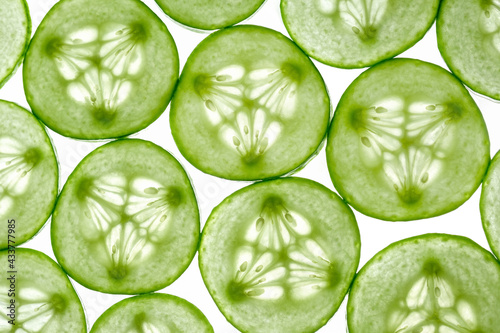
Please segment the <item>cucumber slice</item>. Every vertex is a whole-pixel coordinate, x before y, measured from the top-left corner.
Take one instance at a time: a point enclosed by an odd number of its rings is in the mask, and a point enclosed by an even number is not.
[[[23,71],[26,97],[34,112],[49,128],[65,136],[83,139],[100,139],[124,136],[141,130],[153,122],[165,109],[169,102],[178,77],[179,61],[176,46],[164,23],[144,4],[137,0],[62,0],[51,9],[38,28],[27,53]]]
[[[281,13],[285,26],[293,40],[311,57],[328,65],[343,68],[359,68],[373,65],[383,60],[396,56],[412,46],[423,37],[434,21],[439,7],[439,0],[416,0],[408,1],[386,0],[281,0]]]
[[[209,30],[219,29],[233,25],[247,18],[251,15],[263,4],[264,0],[234,0],[230,1],[224,0],[155,0],[158,4],[168,16],[182,24],[196,29]]]
[[[0,313],[0,332],[25,333],[86,333],[86,322],[83,307],[69,279],[60,267],[50,258],[41,252],[30,249],[18,248],[17,249],[0,251],[0,261],[2,265],[3,277],[0,281],[0,305],[2,309]]]
[[[51,236],[54,252],[60,264],[72,278],[88,288],[108,293],[136,294],[149,292],[163,288],[178,278],[193,259],[198,244],[200,231],[198,207],[189,178],[177,160],[163,149],[150,142],[139,140],[119,140],[107,144],[90,153],[75,169],[66,183],[56,205],[51,226]]]
[[[497,153],[491,162],[487,173],[483,183],[480,202],[480,209],[483,227],[490,246],[493,252],[500,259],[500,208],[499,210],[500,202],[500,154],[498,151]]]
[[[330,112],[329,98],[322,78],[310,60],[287,38],[275,31],[258,26],[237,26],[216,32],[199,44],[188,59],[172,102],[170,117],[172,134],[180,151],[188,161],[203,172],[223,178],[238,180],[254,180],[280,176],[301,166],[316,152],[326,133]]]
[[[5,222],[9,220],[15,220],[14,236],[10,245],[19,245],[33,237],[42,227],[52,212],[58,192],[58,165],[51,142],[40,122],[28,111],[13,103],[0,100],[0,220]],[[8,233],[10,229],[4,225],[0,230],[0,249],[8,248]]]
[[[92,328],[91,333],[123,333],[136,332],[167,333],[171,332],[182,333],[198,332],[213,333],[213,329],[208,320],[198,308],[184,299],[170,295],[162,294],[149,294],[147,295],[137,296],[120,301],[104,312],[98,319]]]
[[[25,0],[0,0],[0,48],[1,52],[0,61],[0,89],[15,71],[21,62],[29,43],[31,36],[31,20],[28,6]]]
[[[437,21],[437,30],[438,46],[443,58],[452,72],[473,90],[477,92],[498,100],[500,95],[500,2],[496,0],[443,0]]]
[[[374,256],[361,270],[356,277],[351,289],[347,307],[348,329],[350,333],[394,332],[401,333],[477,333],[498,332],[500,322],[500,266],[491,254],[469,239],[464,237],[441,234],[427,234],[395,242]]]
[[[360,236],[354,215],[347,205],[335,194],[321,185],[310,180],[298,178],[285,178],[254,184],[234,193],[213,210],[204,229],[200,246],[199,263],[203,279],[212,297],[227,320],[243,332],[313,332],[325,324],[335,313],[345,296],[359,264],[360,248]]]
[[[480,111],[468,92],[458,80],[448,72],[435,65],[412,59],[394,59],[382,63],[363,73],[351,84],[342,97],[335,114],[326,151],[329,170],[333,182],[340,195],[357,210],[369,216],[392,221],[422,219],[446,213],[458,207],[468,199],[479,186],[489,163],[489,139],[485,123]]]

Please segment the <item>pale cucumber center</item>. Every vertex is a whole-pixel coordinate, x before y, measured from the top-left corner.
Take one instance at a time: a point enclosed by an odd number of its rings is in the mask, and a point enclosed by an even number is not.
[[[484,40],[483,44],[488,51],[495,56],[500,56],[500,0],[491,0],[486,2],[483,6],[482,14],[479,19],[480,29],[484,36]]]

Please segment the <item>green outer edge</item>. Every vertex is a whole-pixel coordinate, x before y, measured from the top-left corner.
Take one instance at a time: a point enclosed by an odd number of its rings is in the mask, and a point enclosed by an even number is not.
[[[498,263],[493,255],[471,239],[464,236],[450,234],[440,233],[428,233],[403,239],[392,243],[380,251],[371,258],[369,260],[359,271],[356,275],[351,285],[351,292],[352,292],[358,277],[364,273],[364,271],[368,269],[372,262],[375,262],[379,257],[387,252],[392,250],[400,246],[404,245],[404,243],[422,239],[435,239],[442,238],[453,239],[465,243],[469,246],[475,247],[479,251],[481,251],[485,254],[489,255],[493,261],[497,264]],[[350,296],[348,299],[346,316],[347,320],[347,331],[352,333],[356,333],[355,332],[349,319],[350,317],[350,312],[352,311],[351,298]]]
[[[51,244],[54,254],[63,271],[78,283],[86,288],[107,294],[122,295],[136,295],[147,294],[164,288],[175,282],[186,270],[191,264],[198,250],[200,242],[200,233],[198,239],[194,246],[189,260],[186,266],[182,269],[180,271],[178,275],[173,277],[172,281],[168,283],[164,283],[158,286],[155,286],[153,290],[147,291],[140,293],[129,291],[123,293],[119,292],[105,292],[95,288],[86,283],[76,279],[71,270],[65,267],[63,259],[59,256],[55,246],[54,247],[55,231],[54,223],[51,223],[51,228],[50,232]],[[72,175],[79,170],[83,162],[92,157],[93,153],[115,143],[120,142],[127,141],[144,142],[162,150],[162,152],[170,155],[176,162],[190,183],[197,213],[198,218],[197,219],[198,231],[200,228],[200,217],[198,201],[194,189],[191,178],[188,175],[184,168],[176,158],[169,152],[160,146],[148,140],[130,138],[126,138],[122,139],[118,139],[110,142],[95,149],[88,154],[81,160],[68,177],[69,180]],[[54,211],[57,207],[58,202],[65,190],[68,182],[67,180],[56,201]]]
[[[25,44],[24,48],[18,56],[18,59],[16,63],[12,68],[6,75],[4,78],[0,78],[0,88],[2,88],[5,83],[14,75],[17,70],[17,69],[23,61],[23,57],[24,57],[28,49],[30,43],[32,30],[32,24],[29,7],[26,1],[27,0],[20,0],[23,4],[25,8],[25,12],[27,21],[26,32],[26,37]]]
[[[227,29],[248,28],[256,28],[268,30],[280,34],[295,46],[307,59],[313,68],[318,74],[321,79],[322,84],[326,92],[329,102],[329,118],[325,133],[324,134],[315,151],[313,152],[297,165],[293,166],[289,171],[282,174],[259,179],[243,177],[226,177],[228,176],[208,172],[199,167],[197,163],[187,158],[185,151],[190,148],[184,147],[177,135],[179,131],[172,126],[173,122],[174,112],[172,112],[176,104],[173,97],[169,115],[169,122],[171,131],[175,144],[184,158],[197,169],[206,174],[227,180],[246,181],[256,181],[277,179],[283,177],[288,177],[303,169],[308,163],[318,155],[324,146],[325,146],[329,131],[329,127],[334,115],[329,90],[322,75],[306,53],[292,40],[278,31],[266,27],[253,25],[237,25],[239,26],[225,28],[214,32],[201,41],[195,48],[189,56],[186,62],[178,82],[182,80],[185,75],[185,71],[190,70],[190,64],[192,58],[196,57],[200,46],[204,46],[202,44],[210,42],[215,34],[221,33]],[[177,92],[177,84],[174,94]]]
[[[483,181],[483,185],[481,191],[480,201],[479,206],[481,216],[482,226],[486,236],[489,245],[491,249],[496,256],[496,257],[500,259],[500,248],[497,248],[493,239],[489,232],[487,231],[486,222],[484,218],[486,208],[484,202],[486,196],[485,183],[489,178],[490,174],[489,172],[491,168],[495,168],[500,162],[500,149],[490,162],[486,175]]]
[[[213,222],[209,223],[212,215],[214,214],[225,205],[227,201],[232,201],[235,196],[250,190],[253,186],[262,184],[274,180],[266,180],[262,181],[259,181],[236,191],[227,197],[215,207],[214,207],[207,220],[203,229],[199,250],[198,263],[203,282],[214,302],[227,321],[241,332],[249,332],[230,321],[228,317],[221,307],[215,300],[213,296],[213,291],[209,288],[204,276],[204,267],[201,262],[202,250],[202,245],[205,235],[209,232],[208,228]],[[317,182],[310,179],[298,177],[286,177],[274,179],[275,180],[281,180],[286,182],[293,181],[305,182],[315,186],[317,188],[329,193],[329,194],[338,199],[345,205],[354,222],[354,226],[361,244],[361,240],[359,228],[356,218],[350,206],[337,194],[325,186]],[[333,316],[338,310],[342,304],[350,290],[357,275],[356,273],[355,273],[351,282],[345,292],[339,305],[335,308],[333,308],[331,313],[324,317],[325,321],[320,323],[309,332],[315,332],[325,325]],[[360,257],[361,253],[358,250],[357,257],[357,262],[356,267],[359,267]]]
[[[295,38],[291,30],[284,14],[284,2],[289,0],[280,0],[280,11],[283,23],[286,29],[290,36],[299,47],[310,57],[326,65],[338,68],[347,69],[356,69],[361,68],[370,67],[377,64],[381,62],[392,58],[398,55],[407,50],[413,46],[423,38],[427,32],[432,26],[437,16],[440,5],[440,1],[444,0],[438,0],[435,11],[436,13],[432,19],[428,23],[426,28],[421,30],[414,39],[403,45],[398,49],[396,49],[389,55],[385,57],[380,57],[371,62],[361,63],[358,65],[346,66],[341,63],[337,63],[333,62],[310,55],[305,48],[303,49],[299,42]]]
[[[208,320],[204,314],[195,305],[184,299],[174,295],[159,293],[151,293],[142,295],[130,297],[122,300],[114,304],[110,307],[102,314],[101,314],[92,327],[89,333],[92,333],[101,328],[98,326],[102,324],[108,315],[109,316],[111,312],[119,308],[124,304],[133,303],[137,299],[161,299],[174,301],[178,305],[185,306],[196,312],[197,317],[202,321],[206,322],[211,327],[213,333],[213,328]]]
[[[42,123],[29,111],[23,107],[13,102],[2,100],[0,98],[0,103],[5,103],[14,106],[27,113],[31,115],[45,135],[49,142],[53,153],[54,160],[56,167],[56,192],[52,201],[52,208],[46,212],[48,212],[46,216],[36,232],[32,235],[23,240],[21,238],[16,240],[17,245],[20,245],[30,240],[36,236],[46,225],[48,220],[54,211],[58,196],[59,192],[60,178],[60,165],[56,150],[52,139],[49,135],[46,129]],[[6,249],[8,248],[0,248],[0,250]]]
[[[234,25],[248,19],[257,13],[263,5],[267,0],[259,0],[260,2],[255,10],[254,10],[247,15],[243,15],[235,19],[227,21],[228,22],[221,26],[217,25],[202,25],[198,26],[190,25],[185,23],[175,15],[174,15],[160,4],[157,0],[154,1],[160,9],[171,19],[176,23],[186,29],[199,33],[203,33],[208,31],[212,31],[226,28]]]
[[[447,0],[441,0],[441,2],[438,14],[436,21],[436,25],[437,45],[442,58],[446,64],[453,74],[455,76],[464,84],[472,90],[477,93],[486,97],[493,98],[495,102],[500,101],[500,92],[496,94],[491,94],[485,90],[481,87],[471,84],[466,78],[459,75],[460,71],[453,65],[452,60],[453,57],[450,57],[446,51],[446,49],[443,45],[443,37],[441,32],[442,22],[441,17],[442,13],[442,9],[444,5]]]
[[[118,136],[113,136],[91,137],[82,136],[80,137],[70,135],[72,134],[64,130],[55,129],[45,124],[39,116],[35,107],[30,102],[28,89],[25,82],[28,81],[25,68],[27,67],[23,65],[23,87],[27,101],[31,108],[34,115],[46,126],[55,132],[66,137],[81,140],[90,140],[95,141],[99,140],[116,139],[124,138],[132,134],[134,134],[146,128],[156,121],[165,111],[170,103],[179,81],[178,77],[173,87],[169,97],[165,100],[164,104],[160,106],[156,112],[156,114],[149,123]],[[178,65],[176,67],[177,77],[180,70],[179,55],[177,46],[170,32],[167,27],[166,32],[172,43],[173,50],[177,56],[174,58],[174,62]],[[145,4],[139,0],[133,0],[142,5],[145,10],[151,13],[152,17],[163,25],[166,26],[164,22]],[[60,4],[65,2],[65,0],[60,0],[54,5],[44,17],[39,26],[44,23],[49,13],[58,8]],[[37,37],[37,30],[32,39],[32,43]],[[29,47],[26,54],[30,51]],[[23,63],[26,62],[26,56]]]
[[[443,71],[449,75],[459,83],[465,93],[473,100],[468,90],[463,85],[461,81],[454,75],[443,68],[435,64],[416,59],[406,58],[398,58],[394,59],[388,59],[381,62],[372,67],[368,68],[355,79],[344,92],[339,102],[329,129],[328,132],[328,142],[330,142],[333,135],[333,124],[335,120],[335,115],[337,111],[341,106],[352,86],[369,74],[368,72],[387,62],[394,61],[402,62],[403,61],[408,61],[428,64]],[[342,199],[347,203],[353,207],[357,211],[364,215],[384,221],[393,222],[408,222],[426,219],[446,214],[458,208],[468,201],[472,195],[476,192],[485,176],[487,169],[486,167],[483,176],[477,181],[476,188],[468,197],[466,200],[454,206],[450,206],[446,209],[439,210],[433,215],[420,217],[411,219],[388,219],[384,216],[358,206],[358,204]],[[330,177],[335,188],[342,198],[344,198],[346,192],[341,184],[332,177],[333,172],[332,170],[334,162],[330,162],[328,154],[328,145],[327,143],[326,156],[327,164]],[[488,146],[489,144],[489,135],[484,118],[481,112],[477,113],[483,120],[483,126],[488,138]]]
[[[80,305],[80,313],[84,319],[84,329],[83,333],[87,332],[87,318],[84,310],[83,303],[81,299],[67,275],[60,265],[47,255],[40,251],[29,248],[16,248],[16,251],[18,251],[30,253],[46,260],[54,268],[60,271],[61,275],[61,278],[66,280],[72,288],[72,289],[78,300]],[[5,249],[1,251],[6,251]]]

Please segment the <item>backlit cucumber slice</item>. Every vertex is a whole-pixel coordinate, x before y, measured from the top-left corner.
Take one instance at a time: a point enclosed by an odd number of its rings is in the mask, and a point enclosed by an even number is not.
[[[15,71],[21,62],[29,43],[31,35],[31,21],[28,6],[25,0],[0,0],[0,86],[1,88]]]
[[[483,182],[480,204],[480,209],[482,220],[484,230],[490,246],[497,257],[500,257],[500,153],[497,153],[491,162],[486,176]]]
[[[386,220],[414,220],[440,215],[455,209],[467,200],[477,188],[481,182],[489,162],[489,140],[487,130],[480,111],[466,89],[453,75],[438,66],[416,60],[406,59],[396,59],[384,62],[366,71],[353,82],[343,95],[335,113],[327,147],[327,160],[331,178],[340,195],[357,210],[367,215]]]
[[[213,210],[205,226],[200,247],[199,261],[202,277],[211,295],[226,319],[243,332],[313,332],[325,324],[337,310],[345,296],[358,266],[360,251],[360,239],[355,217],[346,204],[335,194],[321,185],[310,180],[298,178],[285,178],[254,184],[234,193]]]
[[[443,0],[437,21],[437,33],[439,50],[448,66],[453,72],[457,76],[472,89],[480,93],[495,99],[500,99],[500,0]]]
[[[58,166],[51,142],[40,122],[28,111],[13,103],[0,100],[0,220],[4,223],[0,230],[0,249],[6,249],[10,238],[10,245],[19,245],[34,236],[42,227],[52,212],[58,192]],[[9,239],[8,233],[10,229],[6,226],[7,220],[14,220],[15,228]]]
[[[177,81],[179,66],[176,46],[164,23],[144,4],[138,0],[62,0],[51,9],[38,28],[27,52],[23,70],[26,97],[34,112],[48,127],[65,136],[84,139],[100,139],[124,136],[138,131],[149,125],[165,110]]]
[[[295,44],[278,32],[266,28],[254,26],[237,26],[213,33],[196,48],[188,59],[172,102],[170,121],[173,136],[181,152],[188,161],[204,172],[224,178],[239,180],[250,180],[270,178],[285,174],[301,166],[316,152],[326,133],[330,112],[329,98],[322,78],[312,63]]]
[[[468,238],[442,234],[428,234],[403,240],[392,244],[373,257],[358,273],[350,291],[347,310],[348,329],[350,333],[372,333],[376,332],[393,333],[497,333],[500,322],[500,266],[493,256]]]
[[[319,61],[332,66],[344,68],[356,68],[370,66],[401,53],[413,45],[423,37],[434,21],[439,7],[439,0],[286,0],[281,0],[281,11],[283,20],[288,31],[293,40],[308,54]]]
[[[173,19],[187,26],[199,29],[208,30],[213,30],[233,25],[247,18],[255,12],[262,4],[265,0],[233,0],[229,1],[225,0],[155,0],[162,9]]]
[[[161,294],[148,294],[134,297],[123,300],[114,305],[101,315],[92,328],[91,333],[129,333],[133,332],[146,333],[167,333],[171,332],[180,333],[214,333],[213,328],[201,311],[192,304],[185,300],[171,295]]]
[[[67,276],[57,263],[41,252],[29,249],[18,248],[14,251],[10,250],[0,251],[0,259],[2,270],[2,277],[0,281],[0,324],[0,332],[25,333],[87,333],[84,311],[81,303]]]
[[[72,278],[88,288],[109,293],[133,294],[149,292],[163,288],[178,278],[191,262],[196,250],[199,238],[199,216],[196,200],[188,177],[179,163],[167,152],[150,142],[139,140],[118,140],[100,147],[87,156],[71,174],[58,200],[51,225],[51,236],[54,252],[59,262]]]

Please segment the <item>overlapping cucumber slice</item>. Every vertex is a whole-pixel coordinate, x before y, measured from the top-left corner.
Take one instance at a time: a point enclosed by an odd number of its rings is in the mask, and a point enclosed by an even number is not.
[[[173,19],[187,26],[198,29],[211,30],[227,27],[237,23],[247,18],[251,15],[263,4],[264,0],[234,0],[230,1],[220,0],[155,0],[162,9]]]
[[[316,152],[326,133],[330,113],[329,98],[322,78],[312,63],[295,44],[278,32],[257,26],[237,26],[213,33],[196,48],[188,59],[172,102],[170,121],[173,136],[181,152],[188,161],[204,172],[224,178],[239,180],[265,179],[285,174],[301,166]]]
[[[59,198],[53,215],[51,235],[54,252],[60,264],[76,281],[91,289],[109,293],[134,294],[158,290],[173,282],[187,268],[195,253],[199,238],[199,216],[196,200],[188,177],[179,163],[166,151],[150,142],[139,140],[118,140],[100,147],[86,157],[71,174]]]
[[[480,204],[480,211],[484,230],[490,246],[492,250],[499,259],[500,257],[500,153],[497,153],[491,162],[486,176],[483,182]]]
[[[352,83],[343,96],[337,108],[330,132],[327,148],[327,161],[333,183],[343,198],[356,209],[367,215],[386,220],[410,220],[426,218],[446,213],[458,207],[469,198],[481,182],[489,162],[489,140],[487,130],[480,111],[467,91],[455,77],[440,67],[417,60],[396,59],[384,62],[368,70]]]
[[[85,317],[82,305],[68,278],[61,268],[51,259],[43,253],[30,249],[18,248],[14,252],[6,250],[0,251],[0,260],[3,273],[0,282],[0,305],[2,309],[0,313],[0,332],[25,333],[87,333]]]
[[[288,31],[293,40],[310,56],[326,64],[343,68],[356,68],[370,66],[401,53],[413,45],[422,38],[434,21],[439,7],[439,0],[420,0],[404,1],[382,0],[281,0],[281,11],[283,20]]]
[[[443,0],[437,21],[437,33],[439,50],[450,69],[466,84],[475,91],[495,99],[500,99],[500,2],[496,0]]]
[[[347,310],[348,327],[350,333],[368,333],[379,332],[402,333],[482,333],[497,332],[500,324],[500,266],[491,254],[469,239],[464,237],[441,234],[428,234],[403,240],[390,245],[372,258],[357,275],[350,292]]]
[[[0,85],[1,88],[16,69],[21,62],[31,37],[31,21],[28,6],[25,0],[0,0]]]
[[[0,220],[5,222],[4,227],[0,228],[0,249],[8,248],[8,235],[9,229],[6,224],[8,220],[15,220],[15,234],[11,234],[11,245],[18,245],[26,241],[35,235],[45,223],[52,212],[58,192],[58,166],[51,142],[40,122],[28,111],[13,103],[0,100]]]
[[[335,194],[321,185],[310,180],[298,178],[285,178],[253,184],[232,194],[213,210],[205,226],[200,247],[199,263],[202,276],[209,291],[220,310],[231,323],[243,332],[313,332],[326,323],[339,307],[351,283],[359,263],[360,239],[355,218],[348,206]]]
[[[213,329],[207,319],[199,309],[184,299],[175,296],[163,294],[148,294],[134,297],[123,300],[114,305],[101,315],[92,328],[91,333],[129,333],[133,332],[146,333],[167,333],[171,332],[180,333],[214,333]]]
[[[165,110],[177,81],[179,68],[178,56],[175,44],[164,23],[144,4],[138,0],[62,0],[51,9],[38,28],[27,53],[23,69],[26,97],[34,112],[48,127],[65,136],[84,139],[98,139],[118,137],[133,133],[148,126]]]

